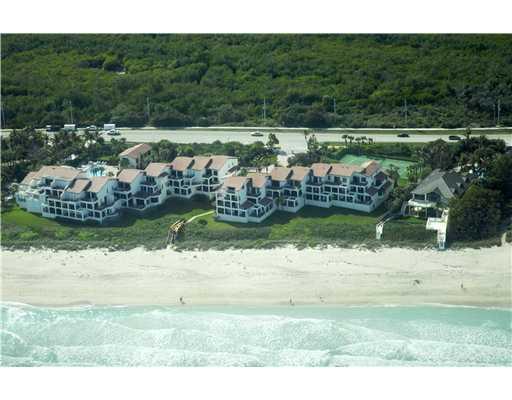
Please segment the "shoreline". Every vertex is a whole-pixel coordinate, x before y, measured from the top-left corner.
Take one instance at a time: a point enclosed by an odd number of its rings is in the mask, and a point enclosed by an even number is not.
[[[297,306],[441,306],[459,306],[510,309],[512,304],[511,281],[511,245],[496,247],[445,251],[390,248],[374,250],[328,248],[298,250],[290,246],[265,250],[183,251],[163,250],[149,251],[138,248],[124,252],[90,249],[72,252],[44,250],[2,250],[2,302],[48,307],[116,306],[180,306],[179,298],[183,297],[186,306],[290,306],[290,300]]]

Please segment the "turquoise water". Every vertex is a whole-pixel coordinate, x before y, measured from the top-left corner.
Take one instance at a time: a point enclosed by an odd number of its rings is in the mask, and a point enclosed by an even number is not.
[[[455,307],[281,307],[259,308],[225,307],[106,307],[87,306],[68,308],[42,308],[16,304],[4,303],[0,305],[2,318],[1,343],[1,364],[7,366],[508,366],[512,365],[512,312],[505,310]]]

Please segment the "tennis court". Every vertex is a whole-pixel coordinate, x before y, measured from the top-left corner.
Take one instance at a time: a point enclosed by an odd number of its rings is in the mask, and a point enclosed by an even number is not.
[[[381,164],[384,169],[388,169],[392,165],[396,166],[399,170],[400,177],[405,177],[407,167],[414,164],[414,162],[388,158],[371,157],[360,155],[346,154],[339,162],[348,164],[359,165],[369,160],[375,160],[381,163]]]

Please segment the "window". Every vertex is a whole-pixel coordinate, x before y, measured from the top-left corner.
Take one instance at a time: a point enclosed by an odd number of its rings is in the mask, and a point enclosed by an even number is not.
[[[240,211],[240,217],[245,217],[246,215],[245,211]]]
[[[331,192],[331,187],[327,186],[326,186],[324,190],[326,191],[324,192]]]
[[[312,192],[312,188],[309,186],[306,187],[306,192]]]
[[[217,212],[219,213],[217,214],[224,214],[224,208],[218,208]]]
[[[311,200],[312,200],[312,195],[310,194],[306,194],[306,199]]]
[[[223,206],[224,204],[225,203],[221,200],[218,200],[217,202],[218,206]]]

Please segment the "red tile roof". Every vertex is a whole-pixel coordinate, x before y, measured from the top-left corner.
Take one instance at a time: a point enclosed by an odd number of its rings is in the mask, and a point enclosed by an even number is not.
[[[287,180],[292,173],[292,171],[290,168],[280,167],[275,167],[271,172],[271,179],[277,181],[283,181]]]
[[[122,157],[138,158],[141,154],[145,154],[151,150],[151,146],[145,143],[141,143],[131,147],[123,151],[119,156]]]
[[[323,177],[327,175],[331,171],[332,167],[330,164],[322,163],[316,163],[312,164],[311,168],[315,177]]]
[[[176,157],[171,163],[170,165],[172,169],[183,172],[184,171],[191,167],[192,161],[193,163],[193,158],[189,157],[179,156],[181,157]]]

